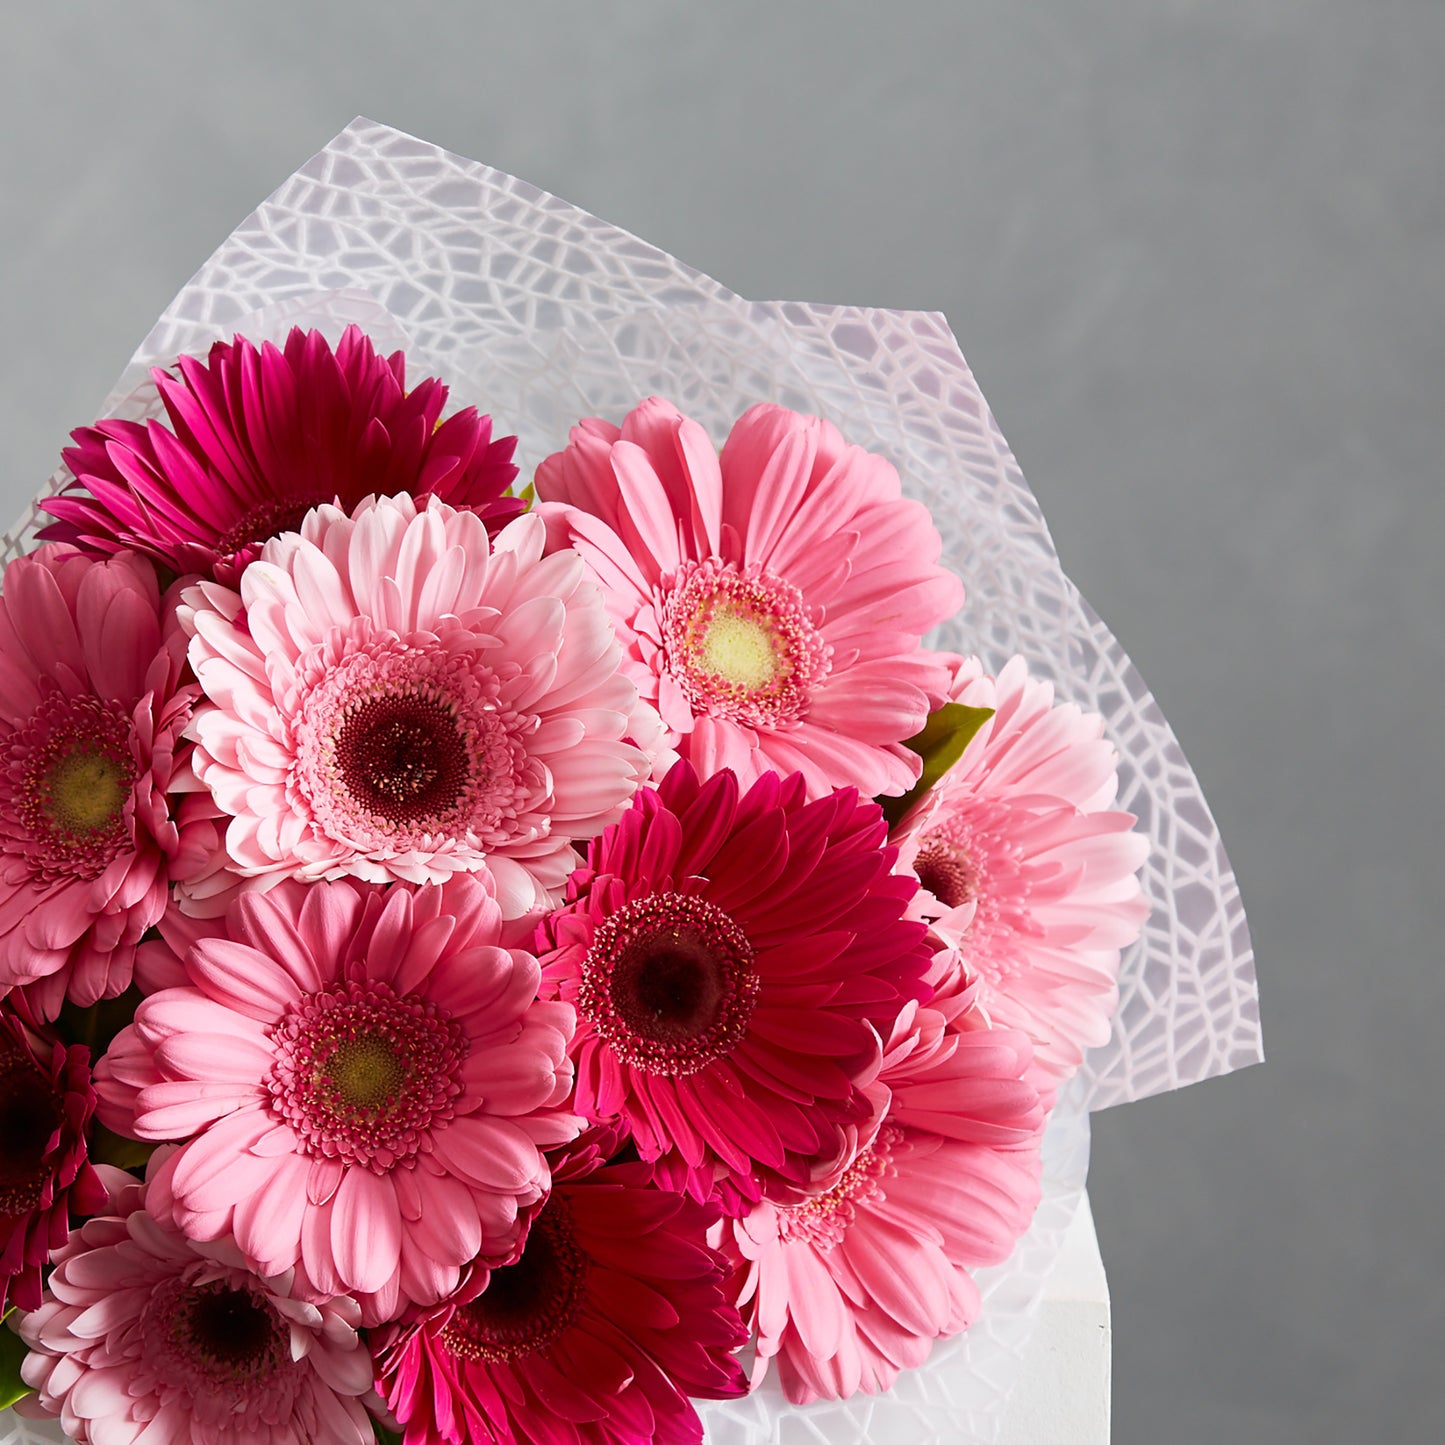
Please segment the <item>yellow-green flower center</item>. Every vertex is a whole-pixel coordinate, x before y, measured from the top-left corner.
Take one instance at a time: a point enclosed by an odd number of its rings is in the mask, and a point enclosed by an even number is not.
[[[406,1081],[406,1071],[398,1057],[393,1043],[380,1037],[364,1035],[340,1044],[330,1062],[331,1081],[338,1097],[346,1106],[354,1108],[376,1108],[397,1095]]]
[[[103,751],[80,748],[57,757],[45,776],[45,810],[57,827],[71,835],[93,832],[114,822],[122,814],[130,782],[129,771],[123,762]]]
[[[660,620],[665,667],[682,691],[694,714],[724,718],[755,728],[786,727],[806,717],[812,690],[828,676],[831,654],[800,591],[786,580],[754,565],[743,567],[714,558],[700,563],[686,562],[680,567],[661,603]]]
[[[725,605],[719,607],[708,621],[700,652],[703,665],[714,675],[747,690],[761,689],[773,681],[780,669],[780,641],[775,630],[760,618]]]

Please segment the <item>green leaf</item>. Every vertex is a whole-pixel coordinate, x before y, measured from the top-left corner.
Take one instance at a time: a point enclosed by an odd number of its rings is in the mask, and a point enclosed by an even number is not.
[[[88,1151],[89,1158],[94,1162],[109,1164],[125,1170],[143,1170],[155,1148],[156,1144],[131,1139],[116,1133],[97,1121],[93,1125]]]
[[[23,1383],[20,1373],[21,1364],[29,1352],[24,1342],[8,1326],[14,1309],[5,1312],[5,1325],[0,1326],[0,1409],[8,1408],[21,1398],[31,1392],[31,1388]]]
[[[950,701],[930,714],[923,729],[903,744],[923,758],[923,768],[919,780],[904,795],[879,797],[878,801],[890,826],[896,825],[916,800],[927,792],[960,759],[968,744],[993,714],[993,709],[972,707]]]
[[[372,1424],[376,1438],[380,1445],[402,1445],[403,1437],[385,1426],[373,1417]]]
[[[529,481],[516,495],[526,504],[529,509],[535,504],[535,488],[533,482]]]

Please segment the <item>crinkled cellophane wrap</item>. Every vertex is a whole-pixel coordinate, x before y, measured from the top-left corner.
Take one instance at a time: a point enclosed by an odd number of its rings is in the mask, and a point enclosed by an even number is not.
[[[945,541],[944,559],[966,582],[966,607],[931,640],[998,666],[1018,652],[1067,699],[1103,713],[1120,754],[1120,805],[1136,814],[1152,845],[1143,884],[1153,910],[1142,940],[1123,957],[1120,1006],[1110,1041],[1094,1051],[1056,1111],[1045,1140],[1045,1197],[1029,1232],[1006,1264],[980,1272],[985,1312],[966,1336],[938,1345],[925,1368],[905,1374],[887,1395],[794,1408],[770,1383],[746,1399],[701,1407],[713,1445],[923,1445],[994,1440],[1039,1296],[1084,1185],[1089,1110],[1163,1092],[1259,1061],[1261,1042],[1251,949],[1238,889],[1201,790],[1161,712],[1121,648],[1063,573],[1040,511],[943,318],[937,314],[747,301],[638,239],[520,181],[373,122],[356,120],[235,230],[179,295],[144,342],[98,415],[145,417],[160,411],[148,370],[235,334],[279,341],[293,324],[319,326],[333,339],[356,321],[385,349],[405,348],[410,375],[442,377],[456,405],[474,404],[494,416],[499,433],[517,432],[524,479],[582,416],[620,417],[645,395],[662,394],[703,423],[718,443],[746,407],[763,399],[829,417],[849,440],[890,457],[910,494],[928,505]],[[62,1440],[60,1429],[0,1413],[0,1445]],[[33,507],[0,542],[0,562],[30,548],[38,516]]]

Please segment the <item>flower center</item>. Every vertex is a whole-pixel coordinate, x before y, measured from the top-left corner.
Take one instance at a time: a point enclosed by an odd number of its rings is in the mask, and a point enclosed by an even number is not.
[[[333,501],[334,495],[315,493],[302,498],[273,498],[257,503],[216,542],[217,553],[223,558],[227,558],[288,531],[297,531],[304,516],[316,506]]]
[[[773,682],[786,663],[786,658],[780,658],[777,632],[764,620],[726,604],[716,606],[701,635],[701,661],[714,676],[749,692],[756,692]]]
[[[271,1032],[277,1055],[267,1080],[273,1112],[294,1128],[304,1152],[367,1167],[379,1175],[417,1156],[429,1131],[446,1124],[462,1089],[459,1069],[469,1047],[463,1029],[434,1003],[396,994],[380,980],[343,982],[295,1002]]]
[[[336,737],[335,751],[340,774],[353,798],[373,813],[394,823],[409,824],[444,813],[456,804],[469,777],[468,754],[454,710],[435,698],[403,694],[368,700],[348,715]]]
[[[20,854],[30,871],[39,877],[94,878],[132,844],[124,812],[136,777],[130,717],[121,706],[92,697],[69,698],[57,692],[46,698],[11,740],[9,765],[0,776],[0,790],[18,827],[6,830],[5,850]]]
[[[760,988],[752,947],[740,927],[723,911],[699,898],[674,894],[658,894],[630,902],[599,924],[584,963],[577,1001],[579,1012],[593,1023],[599,1035],[623,1061],[646,1072],[671,1076],[691,1075],[731,1052],[744,1035]]]
[[[902,1130],[893,1125],[884,1125],[870,1146],[861,1152],[833,1188],[798,1205],[778,1208],[780,1236],[786,1241],[801,1240],[826,1254],[840,1242],[862,1206],[885,1197],[883,1181],[897,1172],[889,1157],[903,1137]]]
[[[468,650],[434,638],[420,646],[388,636],[363,640],[337,663],[321,648],[302,667],[311,674],[299,712],[294,783],[304,805],[327,834],[359,850],[390,858],[413,847],[431,851],[449,837],[483,850],[545,836],[550,828],[550,778],[543,764],[529,756],[522,740],[538,725],[535,717],[510,711],[501,704],[499,679]]]
[[[219,1280],[196,1283],[172,1276],[156,1286],[141,1318],[138,1335],[145,1343],[147,1360],[166,1384],[210,1406],[209,1412],[254,1407],[282,1376],[293,1373],[289,1330],[273,1305],[256,1289]]]
[[[919,881],[947,908],[970,902],[975,908],[962,938],[969,967],[995,984],[1030,966],[1022,941],[1039,935],[1040,927],[1033,917],[1034,870],[1025,855],[1028,835],[1023,832],[1023,821],[1008,804],[974,797],[928,830],[918,854]],[[925,876],[925,868],[932,868],[933,878]],[[1046,870],[1056,865],[1042,862]]]
[[[567,1202],[555,1193],[528,1233],[523,1254],[516,1263],[492,1271],[485,1291],[474,1301],[457,1309],[440,1335],[441,1343],[453,1354],[475,1363],[504,1364],[547,1347],[573,1322],[585,1301],[589,1259],[577,1245]]]
[[[828,675],[830,654],[799,591],[788,581],[754,565],[741,570],[734,564],[712,559],[702,563],[684,563],[662,605],[662,632],[667,663],[695,710],[754,726],[774,727],[799,720],[807,711],[810,690]]]
[[[40,1199],[50,1172],[45,1165],[51,1142],[63,1120],[63,1096],[19,1044],[7,1039],[0,1055],[0,1216],[21,1214],[33,1208]]]
[[[947,908],[958,908],[977,896],[978,871],[964,852],[939,840],[931,840],[919,850],[914,866],[920,884]]]

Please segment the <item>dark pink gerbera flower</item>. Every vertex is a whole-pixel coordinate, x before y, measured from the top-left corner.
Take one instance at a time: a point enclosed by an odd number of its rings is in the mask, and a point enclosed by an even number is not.
[[[48,545],[9,564],[0,601],[0,992],[24,986],[41,1016],[54,1019],[67,995],[82,1007],[122,992],[129,984],[136,945],[167,907],[169,884],[199,871],[218,847],[215,807],[190,772],[190,745],[181,737],[200,689],[182,682],[186,643],[149,561],[129,553],[103,559]]]
[[[403,354],[382,358],[359,328],[348,326],[334,352],[320,331],[292,330],[283,349],[238,338],[214,344],[206,360],[181,356],[173,372],[153,370],[170,426],[108,419],[76,431],[64,458],[78,480],[62,494],[41,504],[57,519],[40,535],[106,554],[128,547],[147,553],[181,573],[205,573],[230,584],[267,539],[294,527],[315,505],[335,502],[348,512],[367,495],[436,495],[456,507],[477,511],[494,531],[524,509],[524,502],[505,494],[515,476],[513,436],[493,440],[491,419],[470,407],[441,420],[449,389],[433,378],[406,389]]]
[[[554,1167],[555,1186],[516,1263],[475,1277],[469,1288],[381,1352],[381,1387],[405,1431],[405,1445],[470,1445],[474,1442],[528,1442],[532,1445],[638,1445],[642,1442],[698,1442],[703,1430],[688,1397],[731,1398],[746,1393],[746,1380],[732,1353],[746,1341],[746,1331],[725,1297],[726,1262],[706,1242],[706,1231],[718,1218],[717,1207],[653,1186],[649,1165],[628,1162],[595,1169],[584,1149]]]
[[[805,778],[764,774],[744,795],[726,770],[701,784],[690,764],[680,762],[591,846],[587,869],[573,876],[569,905],[543,922],[539,944],[545,991],[576,1005],[577,1112],[595,1120],[623,1119],[644,1159],[664,1159],[673,1176],[701,1197],[711,1188],[720,1164],[744,1190],[759,1173],[798,1185],[816,1177],[822,1159],[850,1154],[876,1106],[865,1089],[879,1062],[879,1037],[907,1000],[928,992],[921,980],[929,965],[924,926],[903,917],[917,881],[894,874],[880,809],[844,789],[807,803]]]
[[[39,1308],[42,1296],[41,1270],[68,1236],[70,1213],[93,1214],[108,1202],[105,1188],[88,1160],[85,1132],[97,1101],[91,1081],[89,1048],[68,1046],[39,1030],[24,1001],[17,997],[0,1004],[0,1315],[9,1303],[25,1311]]]

